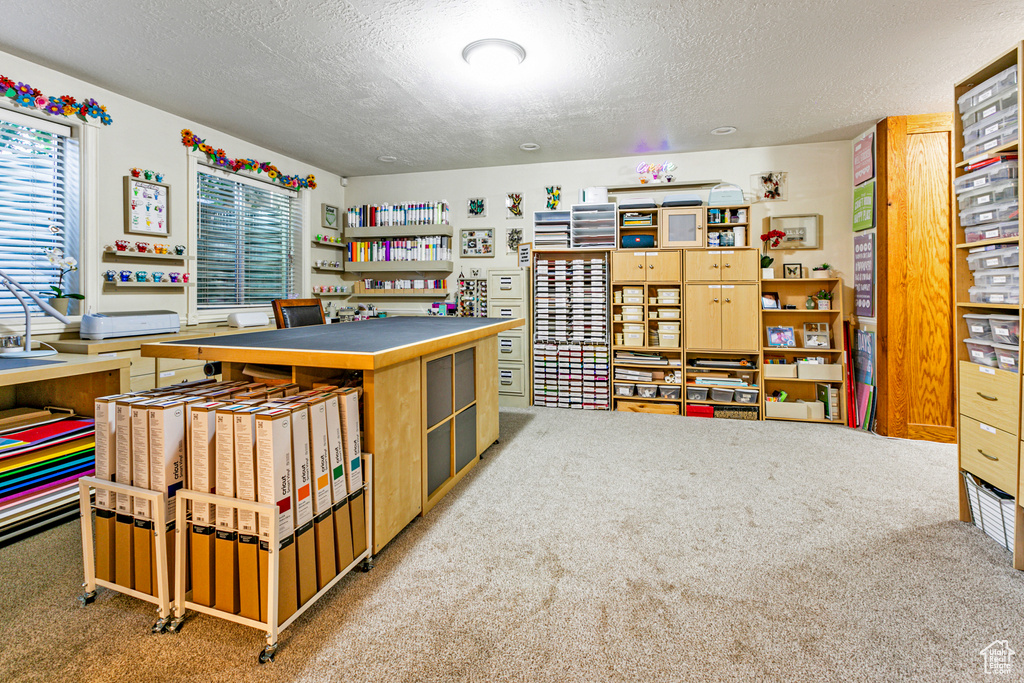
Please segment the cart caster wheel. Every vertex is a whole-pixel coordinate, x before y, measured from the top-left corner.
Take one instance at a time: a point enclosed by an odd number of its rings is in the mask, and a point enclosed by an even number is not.
[[[168,625],[169,619],[167,618],[162,618],[155,622],[151,629],[151,633],[157,634],[165,632]]]
[[[166,628],[167,633],[175,634],[179,632],[183,625],[185,618],[183,617],[179,617],[171,620],[168,624]]]
[[[96,597],[97,593],[96,591],[90,591],[78,597],[79,602],[81,607],[84,607],[94,602]]]
[[[261,665],[269,662],[273,662],[277,649],[277,645],[267,645],[259,654],[258,660]]]
[[[362,572],[366,573],[373,569],[375,565],[375,560],[371,557],[364,560],[362,563],[360,568]]]

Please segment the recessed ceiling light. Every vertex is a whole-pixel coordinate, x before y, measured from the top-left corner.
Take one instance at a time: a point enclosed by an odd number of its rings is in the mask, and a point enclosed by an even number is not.
[[[490,70],[513,67],[523,62],[526,56],[526,51],[522,46],[509,40],[497,38],[488,38],[471,42],[462,50],[462,56],[465,61],[472,66]]]
[[[736,132],[737,128],[733,126],[722,126],[709,131],[714,135],[728,135]]]
[[[529,152],[536,151],[540,149],[540,145],[536,143],[528,142],[529,143],[524,143],[520,145],[520,149]]]
[[[397,161],[397,157],[390,155],[382,155],[377,157],[378,161],[385,163],[392,163]]]

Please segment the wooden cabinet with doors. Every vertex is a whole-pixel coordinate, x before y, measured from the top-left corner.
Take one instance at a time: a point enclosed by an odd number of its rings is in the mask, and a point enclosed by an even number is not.
[[[684,307],[686,344],[687,350],[714,351],[735,351],[754,352],[758,351],[760,333],[758,321],[759,301],[758,285],[754,283],[731,282],[722,284],[708,283],[686,283],[685,288],[685,303]]]
[[[684,252],[686,277],[687,281],[757,281],[759,277],[759,252],[755,249],[732,249],[730,250],[688,250]]]
[[[663,249],[700,248],[705,247],[705,206],[689,207],[661,208],[659,219],[659,233],[658,246]]]
[[[678,283],[681,279],[681,263],[679,251],[668,250],[666,251],[618,251],[612,252],[612,278],[617,281],[660,282],[671,282]]]

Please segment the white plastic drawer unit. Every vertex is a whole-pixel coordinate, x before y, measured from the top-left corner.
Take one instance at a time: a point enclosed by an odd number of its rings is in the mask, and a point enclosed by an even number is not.
[[[504,365],[499,363],[498,369],[499,377],[499,394],[516,395],[524,395],[525,391],[525,377],[524,368],[520,365]]]
[[[502,305],[501,302],[492,299],[489,303],[491,317],[504,318],[519,318],[524,317],[524,313],[523,306],[519,304]]]
[[[521,333],[509,332],[498,333],[498,346],[499,362],[523,362],[525,359],[523,338]]]
[[[522,272],[496,272],[489,274],[488,291],[489,299],[522,299],[524,291],[523,283],[524,281],[524,276]]]

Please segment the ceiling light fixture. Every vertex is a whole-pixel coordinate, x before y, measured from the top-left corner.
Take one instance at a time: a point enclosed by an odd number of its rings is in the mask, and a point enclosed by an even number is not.
[[[489,38],[474,41],[465,46],[462,52],[462,57],[469,65],[486,69],[503,69],[513,67],[523,62],[526,56],[526,51],[521,45],[509,40],[497,38]]]
[[[397,161],[397,157],[390,155],[382,155],[377,157],[378,161],[385,163],[393,163]]]
[[[527,142],[529,143],[524,143],[519,146],[521,150],[529,152],[536,151],[540,149],[540,145],[532,142]]]
[[[722,126],[714,129],[709,132],[714,135],[728,135],[736,132],[737,128],[733,126]]]

